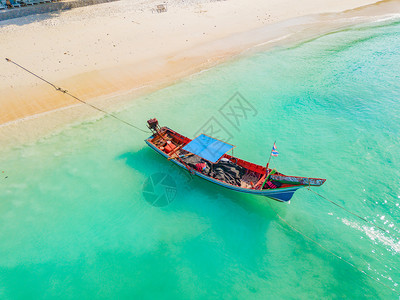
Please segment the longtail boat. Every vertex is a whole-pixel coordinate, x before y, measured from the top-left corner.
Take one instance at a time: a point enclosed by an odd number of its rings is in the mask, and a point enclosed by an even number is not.
[[[226,188],[239,192],[263,196],[282,202],[288,202],[292,197],[295,191],[303,187],[316,186],[321,186],[327,179],[292,176],[287,176],[273,169],[252,163],[227,154],[234,146],[206,135],[202,134],[192,140],[167,127],[160,127],[156,118],[147,121],[148,128],[152,131],[152,135],[144,141],[152,148],[152,149],[177,165],[188,170],[192,174]]]

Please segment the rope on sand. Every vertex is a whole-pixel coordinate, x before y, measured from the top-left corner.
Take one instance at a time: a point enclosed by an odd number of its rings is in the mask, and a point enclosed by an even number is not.
[[[80,102],[97,110],[129,126],[137,130],[147,133],[152,133],[149,131],[147,131],[140,128],[116,116],[115,115],[95,106],[83,100],[82,100],[70,93],[66,90],[61,88],[50,82],[38,75],[22,66],[8,58],[5,58],[7,62],[13,63],[15,65],[27,72],[31,74],[39,79],[52,86],[56,91],[61,92],[75,99]]]

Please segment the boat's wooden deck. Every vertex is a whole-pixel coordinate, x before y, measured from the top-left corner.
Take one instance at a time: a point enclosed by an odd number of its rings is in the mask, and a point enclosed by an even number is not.
[[[181,148],[191,141],[191,139],[185,137],[169,129],[169,128],[164,127],[160,129],[160,133],[155,135],[150,141],[152,143],[159,149],[168,155],[172,159],[177,159],[181,155],[195,155],[189,153]],[[223,157],[228,159],[232,162],[237,164],[242,167],[246,169],[246,173],[241,179],[241,183],[240,187],[250,189],[254,189],[255,185],[261,178],[265,172],[265,168],[261,166],[247,162],[232,156],[225,154]],[[167,152],[165,148],[170,143],[172,143],[174,150]],[[251,169],[247,168],[251,165]]]
[[[150,142],[161,151],[162,151],[171,159],[175,159],[181,163],[190,171],[190,167],[179,157],[183,155],[188,156],[195,155],[181,149],[192,140],[166,127],[162,127],[153,137],[148,140]],[[254,190],[259,190],[265,181],[267,174],[266,167],[249,162],[227,154],[224,154],[221,159],[224,158],[241,167],[247,170],[240,180],[240,185],[234,185],[242,188]],[[287,182],[278,180],[279,188],[283,188],[294,187],[302,185],[312,185],[322,185],[325,181],[325,179],[290,176],[287,176],[274,170],[274,175],[286,179],[292,179]],[[232,185],[232,184],[212,177],[213,179]],[[271,188],[265,185],[263,189],[269,189]],[[269,174],[273,171],[269,168],[268,173]]]

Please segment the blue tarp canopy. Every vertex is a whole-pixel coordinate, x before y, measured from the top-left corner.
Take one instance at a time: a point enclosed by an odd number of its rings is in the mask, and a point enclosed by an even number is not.
[[[199,156],[215,164],[223,155],[234,147],[234,146],[221,141],[203,134],[201,134],[186,145],[182,149]]]

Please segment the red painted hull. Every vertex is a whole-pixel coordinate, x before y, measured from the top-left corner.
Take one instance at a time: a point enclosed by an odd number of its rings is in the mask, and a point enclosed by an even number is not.
[[[249,162],[227,154],[223,155],[222,157],[229,160],[237,165],[246,169],[246,173],[250,173],[255,176],[259,180],[246,187],[233,185],[228,183],[206,175],[188,166],[180,157],[176,155],[182,147],[192,141],[190,138],[186,137],[167,127],[161,127],[159,131],[145,140],[148,145],[160,154],[167,158],[181,167],[185,168],[191,173],[209,181],[227,188],[241,192],[265,196],[279,201],[288,202],[296,190],[305,186],[321,186],[327,179],[289,176],[277,172],[269,177],[276,182],[279,182],[280,186],[276,188],[264,189],[264,182],[266,178],[267,171],[266,167]],[[166,143],[165,136],[173,146],[173,147]],[[268,169],[268,175],[272,170]]]

